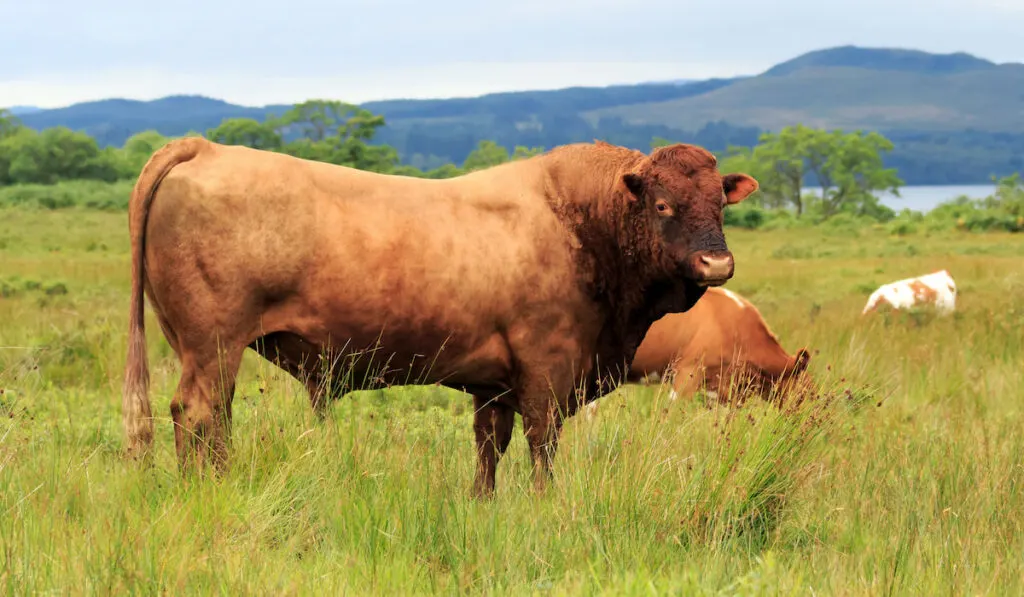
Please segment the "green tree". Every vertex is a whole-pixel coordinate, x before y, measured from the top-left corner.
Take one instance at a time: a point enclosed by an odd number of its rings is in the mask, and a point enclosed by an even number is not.
[[[1013,175],[993,180],[996,184],[995,192],[981,201],[981,206],[986,209],[995,209],[1017,218],[1024,218],[1024,181],[1019,173],[1014,173]],[[1024,227],[1024,222],[1020,223]]]
[[[658,136],[656,136],[651,139],[650,145],[651,151],[660,147],[665,147],[676,143],[665,138]]]
[[[205,136],[212,141],[229,145],[241,145],[257,149],[268,150],[279,150],[283,145],[281,136],[270,123],[262,123],[252,118],[232,118],[223,120],[217,127],[208,130]]]
[[[20,121],[6,109],[0,109],[0,185],[6,185],[12,182],[9,175],[11,163],[17,156],[17,148],[19,143],[13,139],[16,135],[29,131],[20,125]]]
[[[806,169],[803,153],[804,137],[804,127],[798,125],[797,127],[788,127],[777,133],[766,133],[761,136],[758,143],[749,154],[749,161],[753,171],[751,175],[757,178],[767,199],[765,203],[775,206],[790,204],[794,206],[798,217],[804,213],[802,190]]]
[[[544,147],[529,147],[517,145],[514,148],[511,158],[512,161],[531,157],[542,154],[544,151]]]
[[[19,128],[11,130],[0,139],[0,185],[9,185],[15,182],[11,175],[11,167],[15,160],[24,153],[25,149],[32,143],[37,133],[31,129],[23,128]]]
[[[344,139],[351,138],[367,141],[373,137],[377,128],[385,125],[384,116],[375,115],[363,108],[345,102],[316,99],[297,104],[281,117],[269,119],[268,124],[277,129],[298,130],[303,137],[314,142],[324,141],[333,136]]]
[[[389,173],[393,175],[406,176],[418,178],[425,178],[425,172],[414,166],[405,164],[401,164],[394,167]]]
[[[376,172],[390,172],[399,162],[397,151],[391,146],[369,144],[377,129],[385,124],[383,116],[373,114],[365,109],[339,101],[311,100],[297,105],[279,118],[270,119],[270,125],[283,132],[283,137],[295,130],[301,131],[302,137],[283,146],[280,151],[302,158],[336,164]]]
[[[124,169],[124,178],[136,177],[154,152],[171,140],[155,130],[147,130],[138,133],[128,138],[122,149],[125,164]]]
[[[37,133],[27,130],[4,139],[0,152],[4,157],[0,159],[6,166],[5,178],[11,183],[32,183],[51,184],[61,180],[86,179],[113,181],[121,177],[123,170],[117,150],[101,151],[94,138],[84,133],[73,131],[65,127],[52,127]]]
[[[369,145],[358,138],[345,138],[341,144],[336,146],[331,154],[330,162],[368,171],[382,173],[389,173],[400,164],[397,150],[388,145]]]
[[[476,148],[469,153],[462,165],[462,169],[468,172],[487,168],[508,162],[510,157],[507,149],[491,140],[484,140],[479,142]]]
[[[719,160],[719,169],[722,174],[742,172],[754,177],[759,183],[759,189],[755,194],[744,201],[744,205],[755,205],[767,208],[785,207],[791,200],[781,192],[785,189],[784,181],[781,177],[764,163],[753,158],[752,148],[730,146]]]
[[[448,163],[423,173],[425,178],[436,179],[442,179],[455,177],[465,173],[454,164]]]
[[[19,119],[12,114],[8,109],[0,108],[0,140],[10,136],[22,128],[23,128]]]
[[[128,138],[124,144],[123,149],[126,153],[134,155],[144,155],[147,159],[158,149],[167,143],[171,139],[154,130],[147,130],[138,133]]]
[[[878,201],[873,191],[890,191],[898,196],[898,190],[902,183],[895,170],[884,168],[882,153],[893,150],[893,143],[877,132],[863,133],[859,131],[852,132],[811,130],[806,136],[804,151],[808,172],[814,175],[821,189],[821,201],[824,217],[830,217],[843,210],[868,215],[878,210]]]
[[[898,195],[898,188],[902,183],[895,170],[884,168],[881,153],[892,150],[893,144],[883,136],[874,132],[865,134],[860,131],[846,133],[840,130],[828,131],[798,125],[787,127],[776,133],[764,133],[754,149],[732,148],[730,155],[760,182],[767,206],[793,204],[799,217],[805,210],[802,188],[806,177],[813,176],[821,188],[820,206],[823,217],[828,218],[841,211],[872,215],[882,210],[873,191],[891,191]]]

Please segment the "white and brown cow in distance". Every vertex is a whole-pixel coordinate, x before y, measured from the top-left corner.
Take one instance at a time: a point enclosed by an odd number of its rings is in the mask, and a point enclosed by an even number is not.
[[[703,388],[709,397],[721,403],[741,404],[748,395],[756,395],[780,405],[791,393],[794,399],[802,401],[813,388],[813,382],[806,370],[811,356],[806,348],[800,348],[794,356],[787,353],[756,307],[745,298],[725,288],[711,288],[688,312],[668,314],[652,324],[636,353],[626,381],[646,384],[666,381],[671,385],[670,401],[682,396],[691,396]],[[589,414],[596,410],[597,402],[587,405]]]
[[[651,324],[667,313],[687,311],[709,287],[724,284],[735,269],[722,229],[724,206],[738,203],[757,189],[757,181],[743,174],[720,175],[714,155],[697,146],[678,144],[645,153],[599,142],[558,147],[540,155],[447,179],[433,180],[376,173],[196,138],[175,139],[154,153],[141,173],[129,203],[132,284],[128,349],[123,392],[123,420],[131,454],[147,453],[153,440],[144,327],[145,296],[183,369],[171,405],[179,465],[184,472],[211,460],[219,471],[227,464],[234,385],[243,351],[250,347],[306,384],[314,410],[322,417],[327,399],[357,389],[436,383],[473,394],[478,461],[474,489],[479,496],[493,493],[495,469],[511,438],[515,412],[521,413],[538,489],[546,486],[562,423],[584,403],[613,390]]]
[[[945,315],[955,311],[957,292],[957,286],[947,270],[943,269],[929,274],[900,280],[882,285],[870,295],[861,315],[876,311],[883,307],[888,307],[899,310],[906,309],[916,306],[933,306],[938,313]]]

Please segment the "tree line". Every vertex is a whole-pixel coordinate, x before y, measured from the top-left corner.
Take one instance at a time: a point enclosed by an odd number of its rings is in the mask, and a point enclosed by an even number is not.
[[[728,223],[756,228],[776,213],[799,220],[824,221],[841,215],[885,222],[896,218],[896,212],[878,202],[877,192],[898,192],[903,183],[895,169],[885,167],[882,155],[893,150],[893,142],[877,132],[825,130],[798,125],[760,135],[754,146],[730,146],[718,156],[722,173],[743,171],[758,179],[762,188],[739,209],[727,210]],[[326,100],[311,100],[295,105],[281,115],[260,121],[252,118],[229,118],[203,133],[192,131],[184,136],[202,136],[220,143],[251,147],[376,172],[428,178],[446,178],[543,153],[544,147],[514,146],[511,151],[491,140],[481,140],[460,166],[449,162],[426,170],[401,162],[397,150],[390,145],[370,143],[385,122],[384,117],[352,104]],[[70,180],[91,180],[109,182],[135,179],[152,153],[171,139],[151,130],[133,135],[120,147],[101,148],[93,137],[62,126],[38,131],[22,126],[16,117],[0,109],[0,186],[35,184],[47,185]],[[672,142],[657,136],[651,142],[652,149]],[[814,195],[802,192],[808,184],[821,189]],[[1007,185],[1014,186],[1019,179],[1011,177]]]
[[[192,131],[183,136],[202,136],[217,142],[285,153],[293,156],[371,171],[429,178],[446,178],[507,161],[541,153],[542,148],[515,147],[511,152],[491,141],[484,141],[458,166],[449,163],[426,171],[401,163],[397,151],[392,146],[369,143],[378,129],[384,125],[384,118],[359,107],[339,101],[311,100],[296,105],[280,116],[261,121],[250,118],[225,119],[221,124],[202,133]],[[102,147],[88,134],[60,126],[38,131],[22,126],[18,119],[5,110],[0,110],[0,186],[22,184],[49,184],[71,180],[95,180],[108,182],[136,178],[151,154],[171,139],[151,129],[134,135],[120,147]]]

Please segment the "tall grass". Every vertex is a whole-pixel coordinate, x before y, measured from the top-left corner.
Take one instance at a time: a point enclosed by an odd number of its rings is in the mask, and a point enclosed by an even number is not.
[[[471,401],[462,394],[429,386],[357,393],[332,405],[327,422],[317,424],[302,386],[253,354],[246,354],[236,394],[232,468],[222,479],[180,479],[167,407],[180,370],[148,309],[157,434],[154,466],[143,469],[123,459],[118,390],[123,365],[129,284],[124,214],[87,211],[50,212],[23,208],[0,210],[0,283],[12,289],[0,298],[0,587],[9,594],[61,593],[400,594],[456,593],[515,594],[1015,594],[1021,592],[1024,548],[1021,427],[1024,240],[1012,234],[913,233],[900,237],[869,229],[849,237],[822,230],[729,231],[738,271],[728,286],[753,300],[790,353],[806,344],[812,348],[811,372],[827,397],[781,410],[754,400],[739,408],[705,406],[698,397],[669,402],[665,388],[628,386],[600,400],[597,416],[567,422],[549,492],[535,494],[520,420],[508,453],[499,465],[495,500],[478,502],[469,496],[475,464]],[[860,319],[862,304],[877,284],[943,267],[951,271],[961,290],[957,313],[947,318],[920,312]]]

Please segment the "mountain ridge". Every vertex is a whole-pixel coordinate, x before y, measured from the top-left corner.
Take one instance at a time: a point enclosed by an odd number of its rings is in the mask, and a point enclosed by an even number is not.
[[[921,50],[894,48],[871,48],[853,45],[847,45],[812,51],[778,64],[765,71],[762,75],[777,76],[787,74],[806,67],[856,67],[880,70],[943,73],[959,72],[996,67],[997,63],[962,52],[956,52],[943,54],[926,52]]]
[[[42,111],[45,109],[36,106],[22,105],[15,105],[6,108],[10,113],[16,116],[38,112]]]
[[[434,99],[390,99],[361,103],[362,107],[384,116],[387,124],[379,130],[373,142],[394,145],[404,163],[427,169],[448,162],[460,163],[481,139],[491,139],[503,145],[549,146],[597,138],[647,151],[654,137],[703,144],[713,151],[723,151],[730,145],[754,145],[760,133],[799,123],[826,128],[877,130],[900,142],[888,161],[902,164],[910,179],[943,178],[943,182],[977,182],[1021,168],[1024,157],[1024,63],[997,63],[962,52],[936,54],[918,50],[861,47],[849,45],[807,52],[754,75],[709,79],[489,93],[477,96]],[[17,115],[25,125],[37,129],[61,125],[93,135],[101,145],[120,145],[131,135],[151,128],[169,136],[206,131],[227,118],[262,118],[288,110],[288,105],[244,106],[205,96],[180,94],[148,101],[113,98]]]
[[[699,96],[605,108],[585,113],[591,121],[600,116],[620,117],[631,124],[656,123],[681,128],[699,126],[704,122],[724,119],[735,124],[754,125],[771,130],[799,122],[812,126],[881,130],[898,129],[931,130],[978,130],[1024,132],[1024,65],[1006,64],[984,69],[968,69],[946,73],[881,70],[847,66],[806,66],[785,74],[749,78]]]

